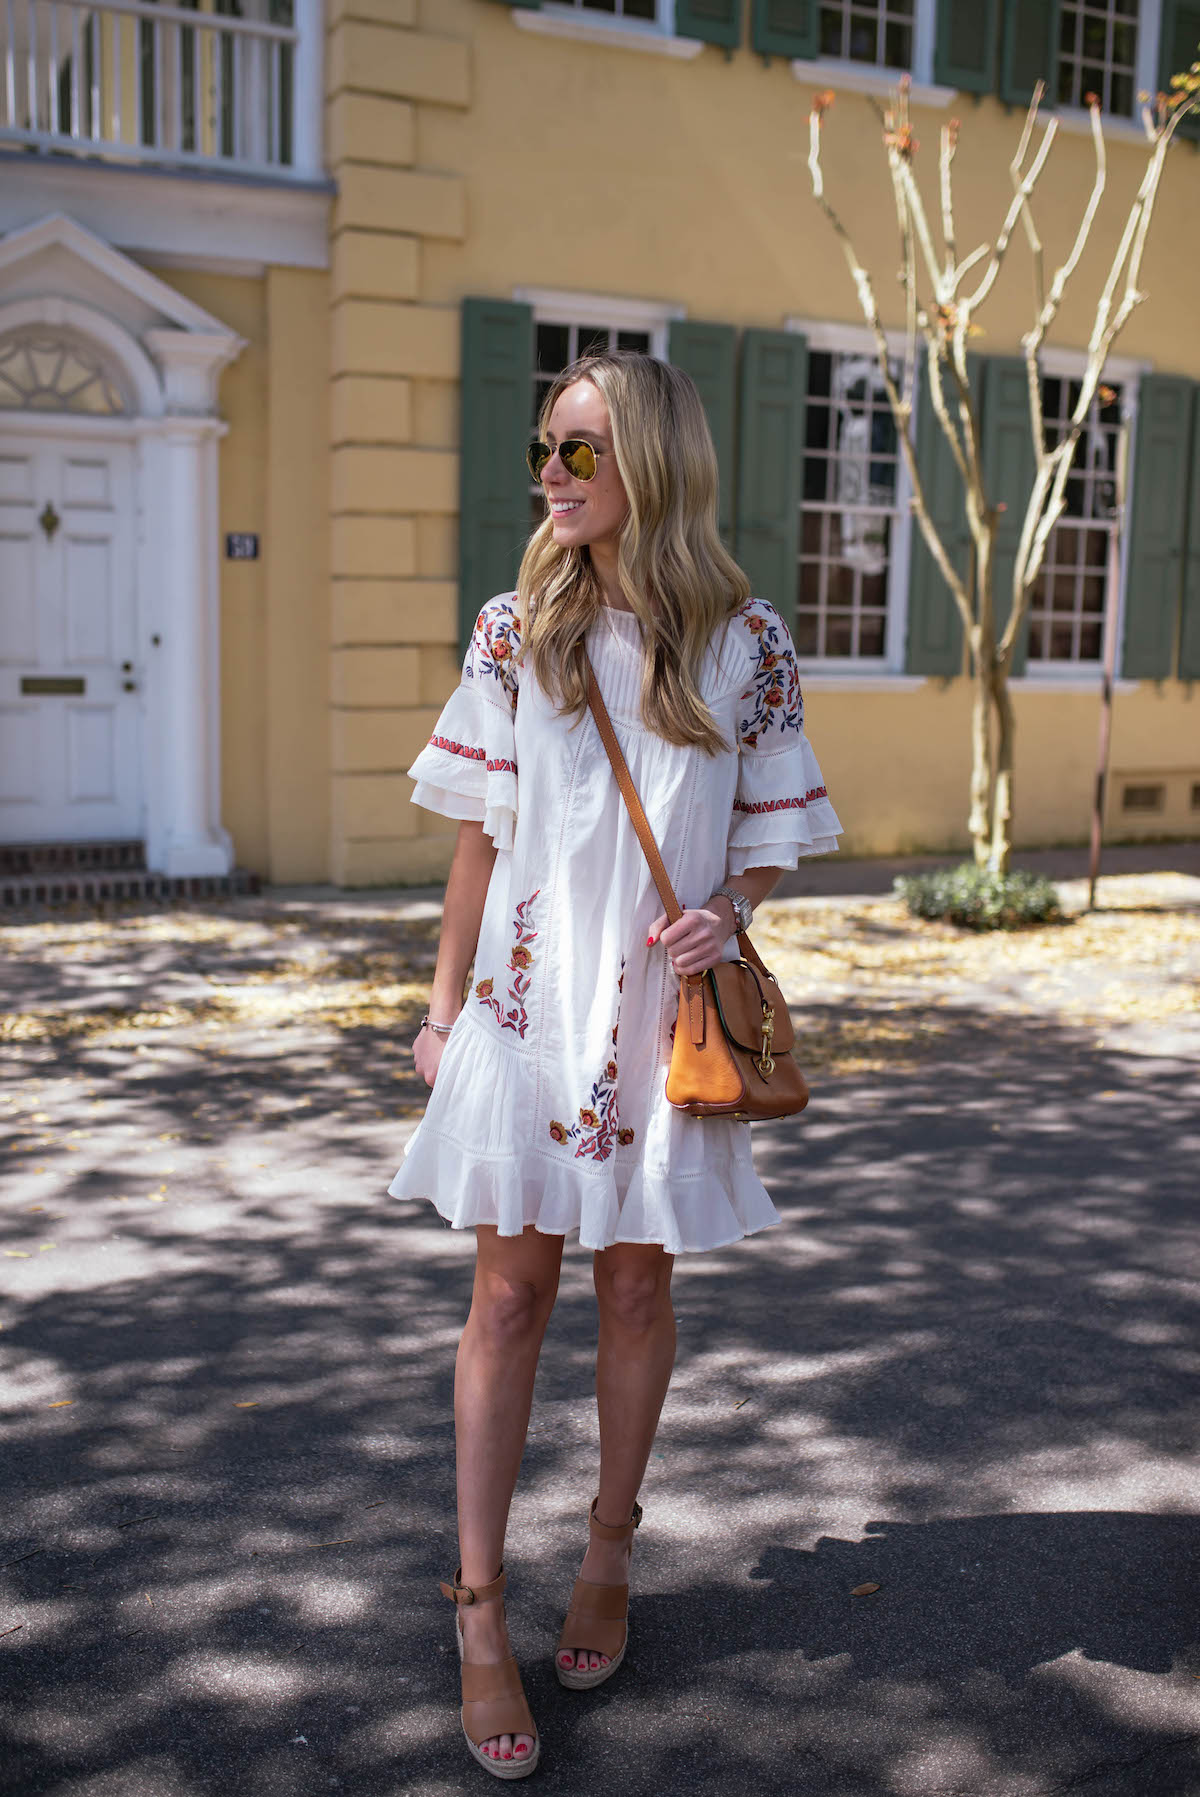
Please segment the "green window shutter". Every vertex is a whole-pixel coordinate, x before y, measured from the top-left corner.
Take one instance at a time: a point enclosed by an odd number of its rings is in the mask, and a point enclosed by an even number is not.
[[[995,90],[1000,0],[938,0],[936,35],[934,50],[934,81],[972,93],[989,93]]]
[[[1178,377],[1147,376],[1139,383],[1121,671],[1128,678],[1166,679],[1172,672],[1181,593],[1188,494],[1188,463],[1195,403],[1193,383]]]
[[[750,579],[753,594],[772,602],[790,626],[794,618],[798,578],[798,525],[803,461],[808,352],[806,336],[796,333],[749,329],[743,334],[740,379],[738,488],[735,555]]]
[[[736,332],[733,326],[677,320],[670,324],[668,360],[689,374],[699,389],[715,444],[720,477],[719,526],[723,540],[731,542],[734,488],[734,440]]]
[[[810,60],[817,58],[819,46],[818,0],[753,0],[751,36],[753,49],[766,56],[775,55]]]
[[[500,0],[501,4],[506,4],[512,9],[538,10],[543,0]]]
[[[528,305],[483,298],[467,298],[462,305],[462,350],[460,488],[460,638],[465,646],[481,606],[494,594],[512,589],[529,531],[529,478],[523,454],[531,435],[530,420],[533,386],[533,311]]]
[[[1005,102],[1028,106],[1037,80],[1045,80],[1047,101],[1052,105],[1056,102],[1060,21],[1060,0],[1006,0],[1003,33],[999,92]]]
[[[1011,612],[1012,584],[1020,535],[1036,475],[1036,461],[1032,439],[1026,367],[1023,358],[996,358],[984,360],[982,395],[981,456],[986,496],[993,506],[1004,506],[997,523],[993,568],[993,601],[997,640],[1001,636]],[[1027,618],[1015,643],[1011,672],[1020,675],[1024,670],[1029,625]]]
[[[912,524],[905,663],[906,673],[952,678],[961,672],[963,648],[962,622],[956,603],[927,546],[914,517]],[[972,545],[966,516],[964,483],[934,410],[922,361],[915,444],[919,472],[931,516],[956,570],[966,579],[970,570]],[[978,417],[981,380],[981,358],[968,356],[968,373]],[[951,416],[958,416],[952,382],[944,376]]]
[[[697,40],[731,49],[739,48],[741,43],[742,21],[742,0],[676,0],[674,19],[674,35]]]
[[[1184,578],[1179,670],[1180,679],[1200,680],[1200,387],[1194,392],[1189,490],[1187,505],[1188,528],[1184,564]]]
[[[1161,91],[1170,92],[1170,79],[1173,74],[1186,72],[1200,57],[1200,0],[1163,0],[1161,17],[1160,58],[1158,84]],[[1200,118],[1193,112],[1179,128],[1180,135],[1200,140]]]

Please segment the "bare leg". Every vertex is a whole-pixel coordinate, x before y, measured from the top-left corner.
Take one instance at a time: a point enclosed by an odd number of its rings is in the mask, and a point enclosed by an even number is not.
[[[477,1259],[471,1310],[457,1351],[455,1403],[459,1540],[463,1584],[489,1584],[500,1571],[507,1518],[526,1437],[539,1352],[557,1291],[563,1239],[526,1228],[521,1237],[501,1237],[493,1226],[477,1228]],[[510,1650],[501,1604],[459,1607],[466,1659],[490,1664],[506,1658]],[[531,1736],[499,1736],[482,1744],[484,1752],[499,1758],[520,1757],[532,1749]]]
[[[629,1520],[641,1484],[674,1364],[676,1337],[670,1291],[673,1257],[653,1245],[617,1244],[594,1255],[594,1275],[599,1311],[599,1346],[597,1360],[597,1395],[601,1448],[601,1467],[596,1516],[607,1525],[619,1525]],[[624,1544],[590,1540],[580,1576],[604,1585],[627,1583],[631,1549]],[[605,1654],[563,1651],[558,1658],[563,1668],[595,1669],[608,1663]]]

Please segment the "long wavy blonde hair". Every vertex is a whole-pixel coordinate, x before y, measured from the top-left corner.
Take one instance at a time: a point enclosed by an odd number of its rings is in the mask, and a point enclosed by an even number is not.
[[[546,395],[538,424],[543,437],[558,396],[579,380],[589,380],[607,405],[614,456],[630,505],[618,542],[618,575],[623,596],[640,621],[643,646],[641,710],[646,727],[670,743],[699,746],[711,754],[727,747],[700,692],[702,662],[717,628],[737,611],[751,592],[748,579],[720,541],[717,526],[718,466],[699,391],[683,371],[640,352],[619,351],[586,355],[562,371]],[[558,546],[549,513],[528,542],[517,577],[524,660],[564,714],[579,719],[586,709],[584,637],[603,601],[588,549]]]

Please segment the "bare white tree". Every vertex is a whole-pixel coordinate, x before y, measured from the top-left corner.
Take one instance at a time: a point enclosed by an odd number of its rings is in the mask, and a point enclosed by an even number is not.
[[[1014,194],[996,236],[959,256],[953,182],[959,123],[953,119],[941,129],[938,168],[940,245],[914,172],[917,147],[909,115],[909,79],[903,78],[883,116],[883,136],[900,234],[900,283],[905,299],[905,352],[901,374],[896,376],[870,275],[826,193],[822,161],[822,120],[834,96],[816,95],[810,116],[809,168],[815,197],[838,237],[868,326],[911,483],[913,515],[962,618],[975,681],[969,826],[976,863],[1006,873],[1010,862],[1015,718],[1009,685],[1014,649],[1054,526],[1065,507],[1067,478],[1112,346],[1144,295],[1140,285],[1143,257],[1167,151],[1183,116],[1200,104],[1200,62],[1141,112],[1149,149],[1145,168],[1096,305],[1077,402],[1061,440],[1048,448],[1042,408],[1041,351],[1090,236],[1106,185],[1107,159],[1099,102],[1088,95],[1096,174],[1070,250],[1047,284],[1044,250],[1032,203],[1060,125],[1056,116],[1039,119],[1043,84],[1033,94],[1010,170]],[[993,580],[999,508],[988,494],[982,463],[978,412],[968,374],[968,346],[1019,227],[1032,251],[1034,320],[1023,339],[1035,465],[1034,483],[1020,531],[1007,622],[997,632]],[[926,378],[932,409],[958,468],[973,553],[971,574],[960,576],[930,511],[914,446],[915,385]],[[918,344],[925,345],[924,370],[918,364]]]

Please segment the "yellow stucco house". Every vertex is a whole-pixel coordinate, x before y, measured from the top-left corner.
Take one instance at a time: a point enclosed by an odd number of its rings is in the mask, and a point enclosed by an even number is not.
[[[421,882],[446,868],[447,824],[410,806],[406,772],[456,679],[464,635],[483,600],[509,585],[536,506],[520,457],[545,379],[591,341],[639,346],[685,365],[701,385],[722,460],[722,524],[759,591],[788,617],[803,662],[809,720],[853,852],[894,852],[965,844],[970,692],[959,625],[913,532],[901,461],[849,277],[809,191],[806,112],[814,88],[837,94],[825,128],[827,182],[899,325],[891,199],[873,102],[908,70],[916,125],[932,153],[941,120],[958,114],[961,237],[992,234],[1010,198],[1008,165],[1033,79],[1043,74],[1062,125],[1039,201],[1050,256],[1068,244],[1093,176],[1083,95],[1101,94],[1109,137],[1109,192],[1044,364],[1048,422],[1066,417],[1100,283],[1145,161],[1135,98],[1197,55],[1199,0],[478,0],[18,0],[0,20],[0,845],[114,845],[174,879],[221,879],[237,864],[274,881]],[[1087,832],[1105,630],[1115,632],[1118,673],[1107,827],[1112,836],[1200,835],[1200,246],[1200,144],[1172,148],[1136,312],[1085,436],[1021,653],[1016,829],[1020,845],[1082,839]],[[978,345],[985,460],[1014,518],[1031,463],[1018,345],[1032,315],[1028,255],[1014,245]],[[1112,553],[1113,464],[1121,421],[1131,426],[1129,527]],[[933,433],[918,419],[918,446],[937,485]]]

